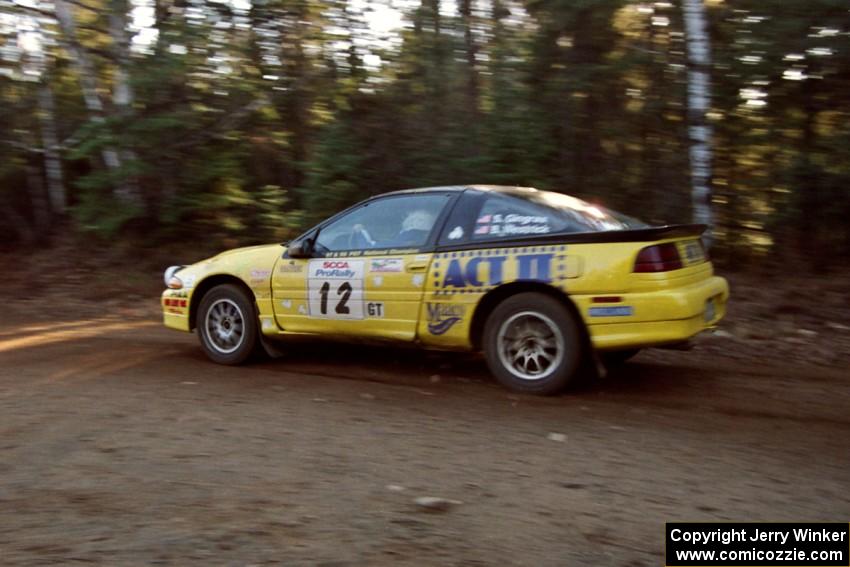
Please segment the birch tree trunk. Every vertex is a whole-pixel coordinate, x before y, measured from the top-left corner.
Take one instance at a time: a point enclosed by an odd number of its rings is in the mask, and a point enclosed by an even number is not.
[[[130,83],[128,70],[130,62],[129,51],[129,41],[126,31],[128,2],[119,0],[112,3],[109,19],[109,32],[112,43],[112,50],[117,63],[113,80],[113,105],[117,112],[125,118],[132,113],[134,94]],[[141,204],[140,192],[136,180],[132,177],[128,177],[122,186],[116,188],[123,200],[137,204]],[[136,160],[136,153],[126,147],[119,150],[120,161],[125,164]]]
[[[38,167],[29,160],[26,166],[27,183],[30,200],[31,209],[33,214],[33,221],[36,232],[35,240],[43,240],[48,230],[49,224],[49,216],[48,203],[45,195],[40,172]]]
[[[58,148],[59,143],[56,130],[55,109],[55,103],[53,93],[48,80],[40,86],[38,94],[39,115],[44,156],[48,195],[51,210],[54,215],[65,215],[67,208],[67,197],[64,183],[61,159]]]
[[[80,85],[86,107],[90,114],[90,119],[101,124],[104,120],[104,104],[98,92],[95,70],[88,53],[82,47],[77,40],[75,20],[71,6],[64,0],[55,0],[55,13],[67,48],[72,56],[79,78]],[[128,182],[120,182],[114,189],[115,196],[125,203],[132,205],[139,205],[141,200],[137,191]],[[102,150],[101,154],[104,162],[108,169],[116,171],[122,167],[122,161],[118,149],[107,147]],[[119,71],[115,74],[127,85],[125,70],[119,66]],[[121,89],[122,97],[125,92]],[[128,102],[132,97],[127,97]]]
[[[711,97],[710,70],[711,63],[710,40],[707,31],[705,8],[702,0],[682,0],[688,62],[688,86],[687,90],[689,149],[691,172],[691,194],[693,217],[694,222],[708,225],[709,229],[704,236],[706,246],[710,246],[713,239],[713,222],[711,204],[712,127],[706,119]]]

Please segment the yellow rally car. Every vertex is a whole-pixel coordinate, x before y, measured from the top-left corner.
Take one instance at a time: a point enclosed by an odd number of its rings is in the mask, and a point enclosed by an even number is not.
[[[171,266],[164,275],[168,289],[161,295],[165,326],[184,331],[197,330],[207,357],[221,364],[240,364],[264,345],[301,336],[411,343],[434,349],[483,350],[489,367],[498,380],[514,390],[543,394],[555,393],[576,379],[582,362],[598,355],[604,359],[625,359],[641,348],[683,343],[723,317],[729,293],[725,279],[715,276],[701,244],[702,224],[654,227],[566,195],[527,188],[472,185],[407,190],[373,197],[328,219],[285,246],[275,244],[232,250],[189,266]]]

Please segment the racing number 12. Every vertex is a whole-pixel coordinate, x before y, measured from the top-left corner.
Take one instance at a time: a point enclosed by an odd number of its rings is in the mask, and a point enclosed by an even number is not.
[[[350,283],[346,281],[341,284],[337,290],[337,295],[341,296],[340,299],[335,308],[335,312],[338,314],[349,314],[351,309],[346,305],[352,292],[352,287]],[[320,302],[320,311],[323,315],[327,314],[327,309],[328,295],[330,288],[330,282],[324,282],[319,291],[321,297]]]

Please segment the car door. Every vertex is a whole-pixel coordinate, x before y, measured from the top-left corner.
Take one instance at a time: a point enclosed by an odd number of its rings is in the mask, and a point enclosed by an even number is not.
[[[393,195],[368,201],[318,227],[309,237],[315,237],[310,258],[281,258],[272,277],[273,304],[277,323],[285,332],[347,336],[408,341],[414,340],[425,281],[432,257],[436,232],[454,196],[451,192],[428,192]]]

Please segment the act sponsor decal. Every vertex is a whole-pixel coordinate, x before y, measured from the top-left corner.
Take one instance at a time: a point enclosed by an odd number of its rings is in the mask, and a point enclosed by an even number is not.
[[[632,306],[611,306],[607,307],[589,307],[589,315],[592,317],[607,317],[630,316],[634,314],[634,310]]]
[[[372,259],[370,262],[370,272],[380,272],[384,273],[393,272],[402,272],[404,268],[404,263],[402,258],[383,258],[381,259]]]
[[[446,295],[482,292],[502,284],[515,281],[535,281],[550,284],[560,285],[566,279],[580,277],[579,259],[573,259],[568,262],[565,245],[548,245],[513,248],[490,249],[448,252],[437,254],[430,270],[435,295]]]
[[[476,256],[464,261],[460,259],[451,259],[446,269],[441,288],[462,288],[468,286],[477,287],[498,285],[504,282],[505,266],[508,261],[515,265],[516,279],[541,281],[547,283],[552,281],[551,274],[551,267],[554,254],[525,254],[511,257],[506,255],[482,256]]]
[[[466,307],[461,304],[437,303],[426,303],[427,311],[428,329],[431,334],[436,335],[441,335],[445,333],[458,322],[462,320],[466,312]]]

